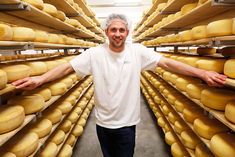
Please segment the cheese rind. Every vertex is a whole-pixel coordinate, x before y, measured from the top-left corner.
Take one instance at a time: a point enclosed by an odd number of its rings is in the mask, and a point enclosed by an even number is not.
[[[44,8],[43,1],[44,0],[22,0],[20,1],[26,2],[41,10]]]
[[[52,16],[56,17],[57,13],[57,8],[54,6],[50,4],[46,3],[44,3],[43,11],[51,15]]]
[[[200,25],[202,26],[197,26],[192,28],[191,33],[192,31],[192,37],[194,40],[207,38],[207,31],[206,33],[207,29],[207,26],[205,25]]]
[[[57,154],[58,148],[56,144],[52,142],[49,142],[44,148],[41,152],[39,156],[42,157],[55,157]]]
[[[198,68],[210,71],[214,71],[219,73],[223,73],[224,65],[224,64],[226,60],[224,59],[201,59],[196,62],[197,66],[197,68]]]
[[[40,119],[42,120],[35,122],[37,123],[30,126],[32,128],[29,130],[37,134],[39,138],[45,137],[47,135],[51,132],[52,126],[52,122],[50,120],[46,119]]]
[[[168,145],[171,145],[176,142],[176,138],[174,136],[172,132],[168,131],[165,135],[165,140]]]
[[[79,125],[75,125],[74,129],[72,130],[72,134],[76,137],[82,136],[81,135],[83,132],[83,126]]]
[[[31,68],[31,72],[30,75],[33,76],[40,75],[46,73],[48,70],[46,64],[43,62],[38,61],[36,62],[30,62],[24,63]]]
[[[195,149],[197,145],[201,142],[199,138],[197,136],[193,131],[190,131],[186,130],[188,131],[183,131],[181,134],[182,143],[188,148],[193,149]]]
[[[4,71],[0,69],[0,89],[2,89],[6,87],[7,81],[7,73]]]
[[[63,141],[65,137],[65,133],[61,130],[57,130],[53,136],[49,139],[49,141],[55,143],[57,145],[61,144]]]
[[[66,144],[61,148],[61,150],[58,155],[57,157],[71,157],[73,152],[72,151],[72,147],[70,145]]]

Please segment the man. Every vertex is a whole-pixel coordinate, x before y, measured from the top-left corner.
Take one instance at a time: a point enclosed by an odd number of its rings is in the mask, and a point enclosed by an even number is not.
[[[223,86],[226,76],[213,72],[198,69],[182,63],[169,59],[165,58],[159,54],[139,44],[129,44],[125,42],[128,35],[130,25],[126,17],[120,14],[111,14],[106,20],[105,27],[104,29],[109,41],[109,44],[104,44],[94,48],[91,48],[74,59],[67,63],[59,66],[40,76],[26,78],[12,83],[17,88],[29,90],[33,89],[45,83],[62,77],[74,71],[79,75],[93,75],[93,79],[95,90],[95,102],[96,100],[95,112],[97,123],[96,127],[98,137],[104,157],[132,157],[134,153],[135,141],[135,126],[140,120],[140,76],[141,70],[149,70],[154,69],[158,66],[170,71],[177,73],[201,78],[211,86]]]

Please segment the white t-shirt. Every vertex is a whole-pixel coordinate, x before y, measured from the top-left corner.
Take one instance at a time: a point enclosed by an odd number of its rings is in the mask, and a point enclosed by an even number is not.
[[[93,75],[94,90],[95,104],[95,109],[96,123],[102,127],[111,128],[120,128],[126,126],[136,125],[140,120],[140,75],[142,70],[153,70],[156,66],[161,57],[161,55],[157,53],[152,50],[145,47],[140,44],[126,44],[124,51],[118,53],[110,51],[108,44],[104,44],[97,47],[91,48],[84,52],[80,55],[70,61],[70,63],[75,71],[79,75]]]

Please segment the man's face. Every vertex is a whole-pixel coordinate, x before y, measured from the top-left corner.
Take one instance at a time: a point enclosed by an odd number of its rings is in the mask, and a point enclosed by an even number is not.
[[[118,19],[114,19],[111,23],[107,30],[105,31],[110,43],[110,46],[116,49],[121,48],[123,48],[125,43],[126,38],[128,35],[129,31],[128,31],[124,22],[124,21]]]

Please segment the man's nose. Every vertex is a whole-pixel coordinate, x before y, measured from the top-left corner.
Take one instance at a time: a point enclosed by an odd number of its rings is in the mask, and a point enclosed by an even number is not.
[[[120,31],[118,29],[115,33],[115,36],[120,36]]]

